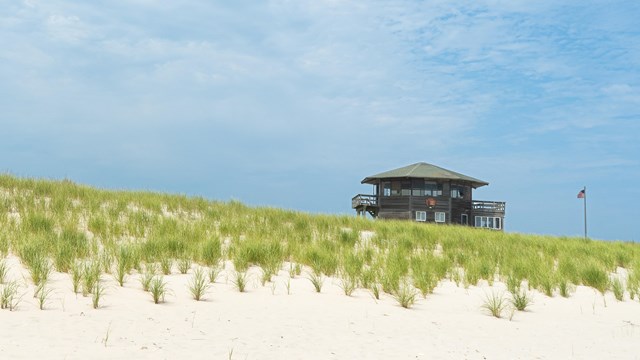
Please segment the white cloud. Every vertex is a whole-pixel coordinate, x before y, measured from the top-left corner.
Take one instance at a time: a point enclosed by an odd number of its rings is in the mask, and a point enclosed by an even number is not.
[[[47,30],[49,34],[53,39],[74,44],[79,43],[84,40],[89,36],[87,29],[78,16],[72,15],[67,15],[53,14],[48,17],[46,23]]]
[[[30,0],[10,3],[0,16],[3,47],[0,51],[2,128],[16,139],[39,134],[44,139],[67,138],[56,146],[115,164],[118,159],[136,164],[149,161],[155,152],[171,166],[204,173],[202,162],[229,171],[240,162],[268,172],[269,168],[293,169],[315,162],[329,176],[344,176],[333,169],[355,172],[355,166],[370,165],[373,171],[382,170],[376,164],[403,164],[423,160],[475,171],[503,172],[512,176],[546,174],[544,178],[589,159],[594,164],[622,168],[637,151],[638,118],[640,51],[636,45],[634,9],[622,4],[614,9],[579,2],[471,0],[457,2],[398,0],[371,2],[340,0],[273,0],[261,3],[249,2],[156,1],[76,2]]]

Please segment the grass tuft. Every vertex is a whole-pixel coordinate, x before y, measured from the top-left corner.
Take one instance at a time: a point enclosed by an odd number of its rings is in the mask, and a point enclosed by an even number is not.
[[[156,273],[154,268],[150,266],[151,267],[147,267],[144,272],[141,276],[139,280],[141,284],[143,291],[147,292],[150,290],[150,286],[153,279]]]
[[[101,271],[100,263],[95,261],[85,262],[82,271],[82,293],[85,297],[92,293],[95,288],[96,284],[100,279]]]
[[[164,257],[160,259],[160,264],[161,272],[165,275],[170,275],[173,262],[172,259]]]
[[[98,309],[100,306],[100,302],[104,294],[105,290],[105,289],[102,285],[100,279],[98,279],[95,283],[92,290],[92,305],[94,309]]]
[[[353,292],[357,287],[358,284],[357,280],[350,276],[344,276],[341,280],[340,286],[346,296],[351,296]]]
[[[53,291],[53,289],[51,288],[46,288],[46,284],[45,282],[41,282],[36,288],[34,296],[37,300],[39,305],[39,310],[44,310],[46,303],[48,300],[50,295]]]
[[[72,282],[73,290],[74,293],[77,294],[80,292],[81,283],[84,271],[84,269],[81,262],[77,261],[76,260],[72,266],[71,265],[70,273]]]
[[[611,290],[613,291],[615,298],[619,301],[623,301],[624,299],[625,288],[623,282],[618,278],[614,278],[614,279],[611,283]]]
[[[7,275],[8,273],[8,268],[6,263],[4,259],[0,261],[0,284],[5,284]]]
[[[49,259],[41,255],[38,255],[31,259],[28,265],[29,267],[29,273],[34,284],[37,286],[47,281],[52,271],[52,265]]]
[[[527,307],[532,303],[532,298],[529,294],[526,289],[520,289],[518,286],[512,293],[511,303],[514,308],[519,311],[526,311]]]
[[[397,290],[393,294],[394,299],[404,308],[409,309],[414,305],[417,294],[418,296],[418,291],[406,280],[399,285]]]
[[[149,291],[155,304],[158,304],[165,301],[165,298],[168,292],[167,283],[163,281],[163,279],[160,275],[153,278],[150,284]]]
[[[209,282],[207,281],[207,277],[204,269],[199,267],[195,271],[191,280],[189,284],[189,290],[193,297],[196,301],[200,301],[210,286]]]
[[[322,273],[320,273],[316,271],[312,271],[309,275],[308,280],[311,282],[315,289],[317,293],[320,293],[323,285],[324,281]]]
[[[501,318],[503,311],[508,308],[508,302],[503,292],[498,293],[492,290],[491,294],[485,294],[485,298],[483,303],[482,308],[486,309],[491,315],[497,318]]]
[[[21,300],[21,296],[18,296],[19,285],[16,281],[12,281],[5,284],[0,292],[0,309],[7,309],[11,311],[15,310]]]
[[[209,282],[211,283],[215,283],[221,271],[221,267],[219,264],[215,264],[210,267],[208,271]]]
[[[248,276],[247,272],[243,272],[237,271],[235,273],[235,278],[232,282],[236,289],[240,292],[245,292],[248,281]]]
[[[191,268],[192,263],[191,259],[187,258],[181,258],[178,262],[178,270],[179,270],[181,274],[187,274],[187,273]]]

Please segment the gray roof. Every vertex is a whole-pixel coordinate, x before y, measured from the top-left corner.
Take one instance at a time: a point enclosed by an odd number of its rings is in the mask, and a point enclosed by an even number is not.
[[[419,178],[439,180],[443,179],[448,180],[456,180],[470,183],[475,188],[489,184],[487,182],[471,177],[424,162],[418,163],[366,177],[361,183],[375,183],[378,179],[401,178]]]

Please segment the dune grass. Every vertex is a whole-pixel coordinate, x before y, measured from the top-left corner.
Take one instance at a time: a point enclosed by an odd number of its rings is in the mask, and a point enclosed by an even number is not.
[[[19,285],[16,281],[12,281],[5,284],[1,287],[0,294],[0,309],[7,309],[11,311],[16,309],[21,300],[21,296],[18,295]]]
[[[576,285],[590,286],[603,294],[608,291],[620,293],[620,286],[609,280],[619,267],[627,269],[626,291],[631,299],[637,299],[640,288],[640,245],[626,242],[608,242],[575,238],[516,234],[463,227],[396,221],[374,221],[353,216],[317,215],[272,208],[253,208],[236,201],[222,202],[195,197],[131,191],[105,191],[75,184],[67,180],[59,181],[16,178],[10,175],[0,175],[0,200],[7,210],[0,215],[0,254],[16,254],[28,269],[34,284],[44,283],[53,269],[71,274],[74,290],[87,296],[92,293],[101,274],[111,272],[118,283],[123,286],[133,269],[142,274],[143,264],[155,264],[164,275],[170,275],[174,265],[182,274],[200,266],[209,268],[209,282],[215,281],[220,265],[230,260],[238,272],[243,290],[246,285],[246,271],[253,266],[262,269],[261,283],[266,284],[281,270],[284,262],[289,262],[289,277],[299,276],[304,268],[317,291],[321,290],[324,277],[340,277],[345,294],[350,294],[358,287],[369,289],[377,299],[382,292],[393,295],[406,288],[416,290],[424,297],[435,291],[439,282],[448,279],[464,286],[472,286],[484,281],[490,284],[497,280],[528,285],[527,290],[536,289],[549,296],[569,296]],[[165,283],[155,277],[148,288]],[[364,231],[371,236],[360,236]]]
[[[518,311],[526,311],[529,306],[533,301],[532,297],[527,290],[523,288],[517,287],[511,294],[512,296],[510,300],[511,305]]]
[[[165,282],[161,276],[156,276],[150,281],[149,291],[155,304],[163,303],[167,294],[169,290],[167,286],[167,282]]]
[[[41,282],[36,288],[34,295],[34,296],[37,300],[39,307],[40,310],[44,310],[46,304],[49,299],[50,295],[53,291],[53,289],[51,288],[47,288],[45,282]]]
[[[8,271],[8,268],[3,258],[1,261],[0,259],[0,284],[5,284]]]
[[[203,299],[203,297],[209,288],[210,284],[207,278],[206,273],[204,269],[199,267],[200,268],[196,268],[190,281],[188,287],[191,294],[194,300],[199,301]]]
[[[503,315],[503,312],[508,309],[509,303],[505,294],[500,292],[493,291],[489,294],[485,294],[485,298],[483,301],[482,308],[488,311],[490,315],[500,319]]]
[[[154,267],[149,265],[141,275],[139,279],[139,281],[142,287],[143,291],[147,292],[150,291],[151,282],[152,282],[154,277],[155,277],[156,272]]]
[[[324,279],[322,273],[321,273],[317,271],[311,271],[308,276],[308,280],[311,282],[314,287],[315,291],[318,293],[320,293],[324,283]]]
[[[418,294],[417,290],[412,286],[408,280],[404,280],[398,287],[398,288],[393,294],[394,299],[398,302],[398,304],[404,308],[409,309],[414,305],[416,298]]]
[[[100,303],[106,290],[99,279],[97,280],[93,286],[91,293],[92,295],[92,305],[94,309],[98,309],[100,307]]]

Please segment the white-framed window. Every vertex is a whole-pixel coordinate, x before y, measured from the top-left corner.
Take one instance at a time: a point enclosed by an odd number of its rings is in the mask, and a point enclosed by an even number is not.
[[[498,217],[476,216],[475,217],[475,227],[488,228],[498,230],[502,229],[502,218]]]
[[[416,217],[416,221],[425,222],[426,220],[426,211],[416,211],[415,215]]]
[[[446,222],[446,213],[444,212],[436,212],[435,215],[435,222],[439,222],[442,223]]]

